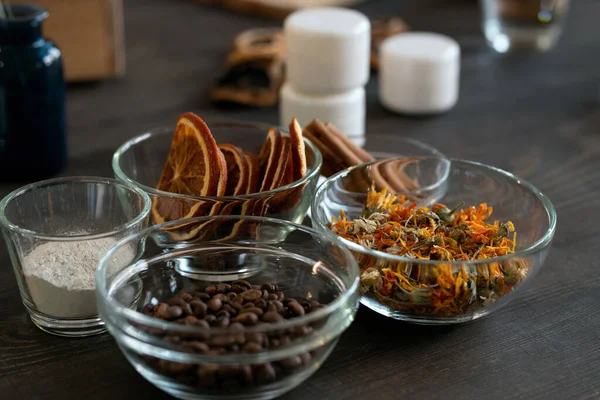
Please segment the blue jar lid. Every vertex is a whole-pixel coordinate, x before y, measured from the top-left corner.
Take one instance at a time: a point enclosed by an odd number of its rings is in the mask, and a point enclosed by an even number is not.
[[[43,7],[36,4],[5,4],[0,6],[0,35],[0,45],[7,44],[17,44],[31,42],[41,38],[43,21],[48,17],[48,11]]]

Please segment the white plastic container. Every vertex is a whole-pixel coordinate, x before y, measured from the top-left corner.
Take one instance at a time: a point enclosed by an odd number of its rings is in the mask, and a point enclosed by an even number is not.
[[[460,70],[460,47],[454,39],[440,34],[423,32],[411,32],[393,36],[383,41],[380,48],[379,91],[380,101],[384,107],[396,112],[410,114],[433,114],[440,113],[450,110],[457,103],[459,92]]]
[[[331,7],[318,7],[295,12],[289,15],[284,23],[284,33],[286,52],[286,79],[300,92],[310,94],[327,94],[339,92],[345,92],[366,84],[369,78],[370,65],[371,28],[369,19],[361,13],[350,9]]]
[[[286,127],[288,126],[293,117],[297,118],[301,126],[305,126],[314,119],[318,119],[325,123],[330,122],[336,126],[339,130],[360,145],[364,144],[366,107],[365,102],[365,91],[362,86],[348,91],[336,94],[319,96],[300,93],[287,82],[280,90],[280,125]]]

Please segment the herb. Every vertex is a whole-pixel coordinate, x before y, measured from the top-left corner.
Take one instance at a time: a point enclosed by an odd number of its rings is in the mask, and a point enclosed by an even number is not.
[[[494,209],[485,203],[461,209],[463,202],[451,209],[442,204],[436,204],[431,207],[417,207],[416,203],[408,201],[405,196],[388,193],[387,189],[379,191],[372,188],[369,192],[361,217],[349,221],[343,211],[339,217],[332,220],[330,229],[342,238],[370,249],[410,259],[402,262],[388,260],[378,256],[355,252],[361,268],[361,287],[363,294],[373,298],[389,307],[403,312],[408,311],[423,315],[454,315],[464,313],[477,306],[485,306],[512,290],[527,275],[528,269],[525,260],[504,260],[497,262],[493,259],[514,253],[516,245],[516,232],[512,222],[489,221]],[[486,259],[490,262],[470,265],[445,263],[442,261],[466,261]],[[440,260],[435,264],[423,264],[418,260]]]

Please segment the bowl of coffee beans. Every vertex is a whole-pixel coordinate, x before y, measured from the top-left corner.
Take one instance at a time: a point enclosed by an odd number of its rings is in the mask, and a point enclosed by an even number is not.
[[[304,226],[269,218],[245,216],[219,216],[186,219],[153,226],[126,238],[111,248],[101,261],[96,272],[98,306],[101,317],[127,359],[145,379],[171,395],[183,399],[268,399],[276,397],[298,386],[319,368],[336,345],[339,337],[353,321],[358,307],[358,265],[349,251],[336,240]],[[184,240],[190,230],[203,231],[202,240]],[[133,260],[120,257],[121,252],[137,254]]]

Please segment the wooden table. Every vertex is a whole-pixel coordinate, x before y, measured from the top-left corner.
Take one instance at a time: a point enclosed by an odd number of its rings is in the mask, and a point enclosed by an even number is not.
[[[365,14],[401,15],[417,30],[434,30],[454,36],[461,44],[463,53],[461,97],[457,107],[446,115],[435,118],[410,119],[387,112],[377,102],[375,77],[368,86],[368,131],[416,138],[438,146],[450,156],[477,160],[509,170],[537,185],[555,204],[560,219],[553,247],[544,267],[531,286],[514,301],[490,317],[473,323],[450,327],[421,327],[390,320],[363,308],[328,360],[312,378],[283,398],[291,399],[418,398],[436,399],[471,398],[493,399],[600,398],[600,262],[594,253],[600,249],[600,135],[600,40],[597,17],[600,13],[598,0],[575,0],[563,39],[555,50],[546,54],[496,55],[486,48],[479,26],[479,14],[475,0],[418,1],[372,0],[358,6]],[[206,118],[223,117],[278,123],[276,109],[224,111],[210,107],[207,96],[235,33],[251,27],[272,25],[276,22],[240,16],[182,1],[166,0],[127,0],[126,7],[128,75],[122,80],[71,87],[68,96],[69,129],[72,160],[67,174],[112,175],[109,162],[116,145],[152,126],[173,123],[181,112],[191,110]],[[64,339],[44,334],[29,321],[19,295],[6,249],[0,248],[0,399],[156,399],[168,397],[143,379],[130,367],[108,334],[84,339]],[[17,186],[1,185],[0,196]]]

